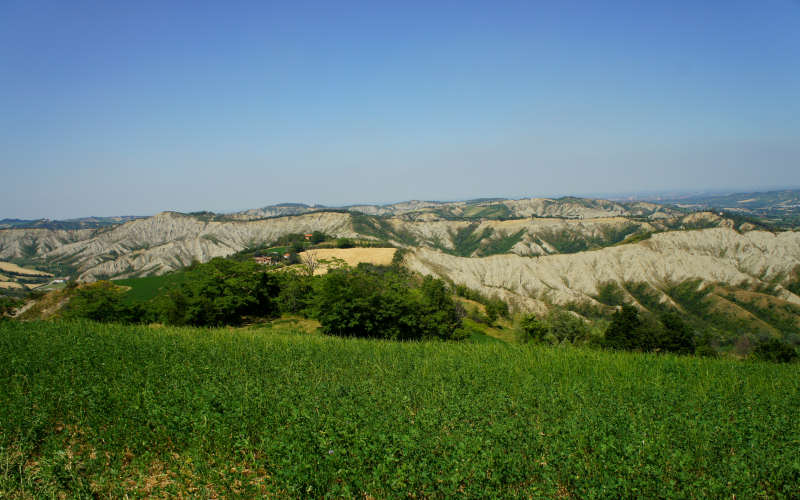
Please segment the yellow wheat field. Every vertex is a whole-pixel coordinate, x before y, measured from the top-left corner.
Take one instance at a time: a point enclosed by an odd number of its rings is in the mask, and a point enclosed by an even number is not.
[[[316,249],[305,252],[313,255],[317,261],[332,261],[336,259],[340,259],[350,266],[356,266],[360,263],[368,263],[376,265],[390,265],[397,249],[393,248],[349,248],[347,249]],[[323,262],[315,271],[315,274],[323,274],[327,272],[329,266]]]
[[[0,261],[0,271],[24,275],[37,276],[52,276],[52,274],[32,269],[23,268],[13,263],[5,262]]]

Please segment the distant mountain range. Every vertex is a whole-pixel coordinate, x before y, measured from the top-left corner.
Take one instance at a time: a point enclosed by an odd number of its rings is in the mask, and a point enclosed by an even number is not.
[[[728,194],[682,194],[658,195],[621,199],[602,199],[573,197],[517,199],[487,198],[448,202],[415,200],[388,204],[360,204],[341,206],[309,205],[302,203],[283,203],[231,213],[191,212],[185,215],[216,221],[249,220],[305,214],[315,212],[349,212],[402,218],[406,220],[502,220],[530,217],[588,218],[614,215],[647,217],[659,212],[663,216],[671,216],[692,211],[717,209],[751,215],[772,223],[800,224],[800,188],[762,192],[748,192]],[[44,219],[0,219],[0,229],[22,228],[60,229],[65,230],[109,227],[148,216],[115,216],[111,217],[89,217],[60,220]]]
[[[727,194],[692,194],[668,197],[658,197],[649,201],[658,203],[677,206],[682,208],[708,210],[713,209],[740,213],[763,219],[767,222],[789,226],[795,226],[800,225],[800,189],[791,189],[762,192],[750,192]]]
[[[120,224],[132,220],[143,218],[143,216],[116,216],[112,217],[91,217],[62,220],[40,219],[31,220],[19,219],[0,219],[0,229],[18,228],[19,229],[32,228],[65,230],[86,229],[106,227]]]
[[[646,217],[658,212],[668,215],[676,215],[676,211],[653,203],[641,202],[616,202],[605,200],[570,197],[557,198],[559,199],[537,198],[510,200],[497,198],[485,198],[463,201],[448,202],[415,200],[383,205],[367,204],[338,207],[312,206],[301,204],[283,204],[248,210],[228,215],[237,219],[250,219],[301,214],[322,211],[341,211],[359,213],[370,215],[400,217],[406,220],[478,220],[483,219],[498,220],[534,217],[590,218],[600,216],[625,215]]]
[[[666,292],[674,281],[697,280],[701,283],[770,288],[780,300],[800,305],[800,298],[786,289],[800,273],[800,231],[780,231],[759,221],[760,214],[793,213],[799,191],[774,192],[666,200],[664,204],[640,201],[625,202],[582,198],[485,199],[457,202],[414,201],[385,205],[357,205],[333,208],[300,204],[283,204],[230,214],[165,212],[151,217],[90,218],[65,221],[35,221],[3,220],[0,232],[0,260],[62,276],[73,276],[85,281],[164,274],[198,261],[202,262],[269,244],[288,234],[320,231],[332,237],[378,242],[406,249],[406,266],[424,274],[432,274],[475,288],[490,296],[499,295],[521,308],[536,309],[547,303],[593,302],[603,283],[646,283],[652,300],[671,300]],[[20,281],[9,274],[5,281]]]

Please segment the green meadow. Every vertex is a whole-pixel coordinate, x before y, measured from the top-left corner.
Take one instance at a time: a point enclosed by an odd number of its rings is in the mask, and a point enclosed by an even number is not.
[[[186,281],[186,272],[178,271],[158,276],[152,276],[115,280],[112,282],[116,285],[130,288],[125,295],[125,300],[130,303],[143,303],[154,298],[163,293],[169,288],[178,286]]]
[[[277,327],[204,329],[114,325],[85,322],[4,322],[0,329],[0,498],[278,497],[583,498],[798,498],[800,491],[800,368],[795,364],[775,364],[494,342],[396,342],[325,337]]]

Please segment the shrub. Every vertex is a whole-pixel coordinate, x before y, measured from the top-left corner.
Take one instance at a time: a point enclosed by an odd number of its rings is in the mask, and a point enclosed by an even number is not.
[[[489,319],[492,323],[496,321],[499,317],[503,317],[507,318],[509,315],[509,311],[508,304],[504,301],[500,299],[489,299],[485,306],[486,310],[486,314]]]
[[[0,297],[0,321],[8,316],[5,315],[11,315],[15,309],[19,307],[22,303],[22,301],[9,297]]]
[[[589,336],[589,329],[586,323],[579,317],[565,310],[553,309],[541,320],[533,314],[524,315],[519,322],[519,328],[525,339],[540,342],[549,342],[555,344],[567,342],[576,343],[588,340]]]
[[[701,357],[707,357],[714,358],[718,357],[718,353],[714,347],[709,344],[702,344],[697,346],[695,350],[695,355]]]
[[[699,336],[696,343],[695,351],[695,355],[703,357],[718,357],[718,353],[715,336],[709,331],[704,331]]]
[[[555,309],[549,312],[545,318],[546,323],[551,340],[558,343],[568,342],[575,343],[586,341],[589,337],[589,329],[586,323],[579,317],[567,311]]]
[[[489,326],[492,324],[492,320],[485,314],[481,313],[479,309],[475,306],[467,308],[467,317],[476,323],[480,323]]]
[[[770,338],[759,342],[754,349],[753,354],[756,358],[766,361],[786,363],[797,360],[798,355],[794,347],[778,339]]]
[[[523,316],[519,323],[519,327],[525,339],[540,342],[544,341],[549,331],[546,325],[533,314],[529,314]]]

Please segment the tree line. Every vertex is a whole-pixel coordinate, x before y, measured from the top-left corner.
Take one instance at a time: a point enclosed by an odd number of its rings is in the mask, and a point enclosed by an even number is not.
[[[208,326],[239,325],[251,318],[272,318],[284,313],[298,314],[319,320],[323,332],[330,335],[407,340],[436,339],[458,339],[466,336],[461,321],[465,313],[459,303],[453,300],[449,286],[440,279],[413,275],[399,266],[375,266],[361,263],[358,267],[333,269],[322,277],[294,272],[266,272],[254,262],[216,258],[204,264],[196,264],[185,270],[186,278],[179,284],[168,289],[146,303],[133,303],[125,299],[126,291],[106,280],[78,287],[63,313],[63,317],[80,317],[102,322],[137,323],[157,322],[169,325]]]

